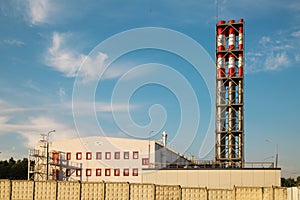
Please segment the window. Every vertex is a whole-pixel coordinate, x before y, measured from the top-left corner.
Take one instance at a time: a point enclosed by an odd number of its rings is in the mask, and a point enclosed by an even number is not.
[[[129,152],[124,152],[124,159],[129,159]]]
[[[125,168],[124,170],[123,168],[123,176],[129,176],[129,168]]]
[[[67,152],[66,155],[66,160],[71,160],[71,152]]]
[[[142,158],[142,165],[149,165],[149,158]]]
[[[61,172],[57,169],[52,169],[52,180],[59,180],[60,174],[59,172]]]
[[[120,169],[114,169],[114,176],[120,176]]]
[[[81,176],[81,169],[76,169],[76,176]]]
[[[86,160],[91,160],[92,158],[92,153],[90,152],[86,152]]]
[[[52,169],[52,180],[58,180],[59,178],[59,170],[58,169],[54,170],[56,169]]]
[[[111,172],[111,169],[105,169],[105,176],[110,176]]]
[[[102,153],[100,152],[96,152],[96,158],[97,160],[101,160],[102,158]]]
[[[70,177],[71,175],[71,169],[66,169],[66,177]]]
[[[92,174],[92,170],[90,169],[86,169],[86,176],[91,176]]]
[[[132,176],[138,176],[138,168],[134,168],[132,172]]]
[[[120,152],[115,152],[114,157],[116,159],[120,159]]]
[[[96,176],[101,176],[101,169],[97,168],[96,171]]]
[[[77,152],[76,155],[76,160],[81,160],[82,158],[82,153],[81,152]]]
[[[107,160],[111,159],[111,152],[105,152],[105,159],[109,159]]]
[[[55,152],[53,152],[52,155],[53,164],[58,165],[59,163],[59,153]]]
[[[139,156],[138,151],[134,151],[133,154],[133,159],[138,159]]]

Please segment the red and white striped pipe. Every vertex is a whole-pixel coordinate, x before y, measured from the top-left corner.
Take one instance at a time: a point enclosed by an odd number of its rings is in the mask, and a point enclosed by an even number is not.
[[[217,68],[218,78],[220,78],[225,77],[226,73],[225,72],[225,65],[226,67],[225,59],[224,55],[222,53],[218,53],[217,56]]]
[[[231,50],[235,49],[236,40],[235,29],[233,27],[229,27],[228,32],[228,49]],[[235,22],[235,20],[229,20],[229,24],[231,24]]]
[[[220,51],[225,50],[226,42],[226,37],[224,31],[224,27],[218,27],[217,30],[217,50]],[[221,19],[218,23],[218,25],[223,24],[227,23],[226,22],[222,20]]]
[[[242,50],[243,48],[243,26],[241,26],[243,25],[239,26],[239,31],[238,42],[238,46],[239,50]],[[240,18],[239,23],[243,23],[243,19],[241,19]]]
[[[238,76],[241,76],[239,77],[243,76],[243,55],[244,54],[240,53],[238,59]]]
[[[229,54],[228,59],[228,76],[230,77],[235,76],[235,58],[233,54]]]

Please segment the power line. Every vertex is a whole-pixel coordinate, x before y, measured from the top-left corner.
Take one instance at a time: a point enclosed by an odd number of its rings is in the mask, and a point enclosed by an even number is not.
[[[218,20],[218,0],[216,0],[216,23]]]

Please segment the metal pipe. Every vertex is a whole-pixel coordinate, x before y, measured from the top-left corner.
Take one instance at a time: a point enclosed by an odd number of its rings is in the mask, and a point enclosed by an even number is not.
[[[50,133],[55,132],[55,130],[52,130],[48,132],[47,135],[47,139],[46,154],[47,161],[46,164],[46,180],[49,180],[49,137]]]
[[[278,166],[278,143],[276,143],[276,149],[275,162],[275,168],[279,167]],[[273,140],[267,139],[264,141],[271,143],[275,144],[271,141]]]
[[[148,168],[150,168],[150,134],[154,132],[155,131],[150,131],[149,134],[149,138],[148,151]]]
[[[275,168],[279,167],[278,166],[278,144],[276,144],[276,155],[275,164]]]

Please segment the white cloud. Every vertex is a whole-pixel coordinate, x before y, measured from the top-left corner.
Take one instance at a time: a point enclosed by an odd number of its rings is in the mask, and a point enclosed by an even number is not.
[[[46,62],[48,65],[61,72],[68,77],[75,77],[80,66],[82,62],[85,57],[85,55],[79,54],[75,51],[65,45],[65,41],[69,34],[55,32],[52,37],[52,45],[48,50],[46,57]]]
[[[37,84],[31,80],[29,80],[25,82],[24,85],[25,87],[29,88],[38,92],[42,91],[41,90]]]
[[[254,73],[264,71],[278,71],[283,69],[289,67],[297,66],[299,62],[298,56],[291,52],[299,51],[299,41],[294,37],[285,37],[286,34],[283,34],[281,31],[281,34],[275,34],[271,36],[264,36],[258,41],[258,45],[254,48],[250,49],[253,51],[248,52],[246,56],[246,69],[247,73]],[[292,34],[295,36],[299,33],[296,32]]]
[[[27,14],[29,18],[31,24],[35,25],[38,24],[45,23],[49,22],[51,13],[52,15],[55,10],[53,3],[53,1],[47,0],[27,0],[28,7]]]
[[[66,92],[64,88],[60,87],[58,92],[59,98],[60,96],[60,100],[62,103],[67,95]]]
[[[259,40],[259,44],[266,45],[271,41],[271,38],[266,36],[264,36]]]
[[[112,104],[108,102],[86,102],[74,103],[73,101],[73,105],[69,103],[64,105],[70,109],[72,109],[74,106],[75,108],[76,114],[84,115],[88,114],[89,115],[93,115],[95,111],[96,112],[102,113],[113,112],[127,112],[129,108],[129,106],[131,111],[136,109],[139,108],[139,105],[135,105],[121,104]],[[93,113],[89,113],[89,112],[91,109],[92,107]]]
[[[0,116],[0,124],[1,124],[5,123],[9,121],[10,117],[6,116]]]
[[[72,35],[69,33],[62,33],[54,32],[52,38],[52,43],[47,52],[45,58],[45,63],[49,66],[58,71],[62,73],[67,77],[79,77],[86,81],[93,80],[97,80],[99,75],[99,71],[104,71],[105,63],[108,58],[108,55],[102,52],[99,52],[92,57],[79,52],[69,43],[72,39]],[[108,68],[102,76],[101,78],[106,79],[112,79],[120,76],[129,70],[127,66],[121,66],[113,65]]]
[[[11,133],[15,133],[20,135],[25,138],[22,145],[25,147],[29,146],[33,147],[38,140],[40,136],[40,134],[45,132],[49,130],[56,129],[58,135],[59,133],[59,138],[69,138],[73,137],[76,132],[75,129],[72,128],[63,121],[47,116],[49,114],[44,112],[50,109],[48,106],[43,108],[36,108],[38,107],[31,108],[27,108],[19,107],[2,99],[0,99],[0,110],[2,111],[0,117],[0,135]],[[38,110],[44,110],[40,114],[36,112]],[[25,114],[20,116],[20,112],[21,113]],[[58,107],[57,110],[58,110],[62,107]],[[23,113],[26,112],[26,114]]]
[[[298,55],[295,55],[295,58],[296,62],[300,62],[300,54],[296,54]]]
[[[22,41],[17,39],[7,39],[3,41],[5,44],[11,45],[22,46],[26,44]]]
[[[296,31],[291,34],[293,37],[300,37],[300,31]]]
[[[48,50],[46,57],[46,61],[47,65],[51,66],[56,70],[62,72],[65,76],[70,77],[75,77],[78,75],[87,80],[94,79],[98,77],[97,71],[102,68],[106,59],[108,58],[106,54],[100,52],[94,59],[86,55],[79,53],[67,44],[68,40],[71,36],[71,34],[65,33],[59,33],[55,32],[52,37],[52,46]],[[80,69],[80,73],[78,73],[79,71]]]
[[[83,56],[87,59],[85,59],[83,65],[80,67],[78,75],[86,79],[97,79],[98,77],[98,72],[103,70],[105,61],[108,57],[106,54],[100,52],[93,58],[89,56]]]
[[[1,120],[0,123],[1,128],[0,133],[0,134],[4,134],[10,132],[18,133],[19,134],[23,136],[27,140],[22,144],[25,146],[29,146],[33,147],[37,142],[40,136],[40,134],[44,133],[50,130],[56,129],[59,137],[59,139],[65,139],[74,137],[75,131],[67,126],[67,125],[57,121],[52,118],[44,116],[40,116],[36,117],[32,117],[27,120],[22,122],[23,123],[13,123],[6,121]]]
[[[59,134],[61,140],[63,138],[68,138],[74,135],[76,131],[75,128],[71,128],[72,124],[72,112],[73,106],[71,102],[55,105],[50,105],[43,107],[25,108],[17,106],[0,99],[0,108],[1,112],[0,117],[0,135],[5,134],[11,132],[17,133],[21,135],[27,139],[29,144],[31,144],[38,139],[39,135],[44,131],[56,129]],[[109,102],[83,102],[76,104],[76,114],[83,116],[88,119],[90,117],[95,117],[95,112],[100,113],[108,113],[113,111],[118,113],[127,112],[129,108],[129,104],[115,104],[113,105]],[[131,111],[140,107],[137,105],[130,105],[130,109]],[[67,123],[66,114],[69,114],[69,121],[71,118],[71,124]],[[51,117],[51,115],[47,111],[51,111],[55,113],[55,117]],[[90,108],[92,108],[93,113],[89,113]],[[84,135],[89,133],[88,131],[85,133],[80,133]],[[64,118],[60,118],[62,113]],[[27,147],[27,141],[24,141]],[[25,115],[19,116],[20,113]],[[41,111],[43,112],[36,112]]]
[[[290,63],[289,57],[288,56],[286,52],[282,52],[280,53],[276,53],[274,56],[273,54],[267,57],[265,61],[265,70],[268,71],[275,71],[280,69],[284,67],[288,67]]]

